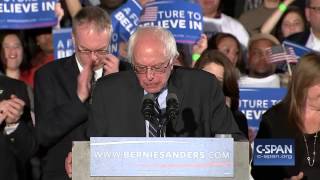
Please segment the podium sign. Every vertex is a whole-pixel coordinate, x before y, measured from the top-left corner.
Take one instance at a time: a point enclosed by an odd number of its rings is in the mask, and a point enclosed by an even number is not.
[[[91,176],[174,176],[180,176],[189,177],[193,176],[204,177],[233,177],[234,173],[234,150],[232,138],[140,138],[92,137],[90,140],[90,172]]]

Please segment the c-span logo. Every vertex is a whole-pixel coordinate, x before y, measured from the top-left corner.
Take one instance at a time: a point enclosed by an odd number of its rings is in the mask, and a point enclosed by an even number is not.
[[[259,166],[294,166],[295,164],[295,147],[294,140],[292,139],[256,139],[254,142],[254,148],[253,161],[254,165]]]

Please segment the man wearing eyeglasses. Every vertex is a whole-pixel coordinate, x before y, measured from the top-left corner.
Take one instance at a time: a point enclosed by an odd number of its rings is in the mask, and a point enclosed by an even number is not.
[[[303,32],[292,35],[287,38],[288,40],[299,44],[307,47],[311,49],[316,51],[320,51],[320,4],[320,0],[306,0],[306,4],[305,11],[306,18],[309,23],[310,27],[310,29]]]
[[[167,94],[172,93],[176,94],[180,103],[180,108],[178,116],[174,122],[169,122],[165,136],[186,137],[212,137],[216,134],[234,134],[237,138],[242,136],[234,120],[230,111],[226,106],[224,102],[224,96],[216,78],[208,73],[197,70],[173,67],[173,63],[178,55],[176,43],[172,34],[168,31],[159,27],[139,27],[135,33],[130,37],[128,50],[128,55],[133,65],[134,71],[119,72],[103,79],[97,83],[94,93],[92,107],[88,123],[88,136],[135,137],[150,137],[148,126],[149,122],[145,120],[141,112],[141,108],[143,96],[148,93],[155,94],[161,109],[165,109],[166,105],[165,101]]]
[[[119,60],[108,52],[108,48],[112,32],[111,21],[109,16],[101,8],[95,7],[83,7],[76,15],[73,20],[73,37],[75,52],[73,56],[55,61],[44,66],[37,71],[35,82],[35,105],[36,127],[37,138],[41,148],[39,153],[41,157],[42,179],[58,180],[69,179],[64,169],[64,160],[72,146],[72,141],[81,140],[85,138],[85,130],[88,114],[89,101],[93,87],[93,81],[105,75],[108,75],[119,71]]]

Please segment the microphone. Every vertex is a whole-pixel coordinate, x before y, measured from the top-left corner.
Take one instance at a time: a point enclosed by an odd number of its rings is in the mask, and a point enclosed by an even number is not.
[[[174,93],[169,93],[166,98],[166,109],[167,119],[165,123],[163,124],[165,124],[170,121],[172,121],[176,119],[179,111],[179,102],[176,94]]]
[[[142,107],[141,112],[146,120],[155,124],[159,124],[159,122],[157,122],[156,117],[160,115],[158,113],[157,115],[157,110],[155,108],[155,96],[152,94],[147,94],[143,97],[142,102]]]

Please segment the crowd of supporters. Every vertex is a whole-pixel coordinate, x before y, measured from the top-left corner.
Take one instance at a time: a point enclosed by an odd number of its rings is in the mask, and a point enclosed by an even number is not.
[[[213,0],[196,0],[203,12],[203,33],[196,43],[191,45],[177,44],[179,55],[175,60],[174,65],[186,68],[200,69],[215,75],[224,94],[226,106],[230,109],[240,130],[249,141],[253,142],[255,135],[248,126],[246,117],[239,109],[239,88],[288,88],[288,93],[283,102],[269,110],[263,118],[262,129],[258,134],[259,138],[280,137],[287,136],[277,132],[279,136],[265,130],[275,122],[270,122],[270,117],[280,110],[288,114],[291,121],[280,122],[288,125],[293,122],[295,130],[299,131],[304,136],[298,137],[299,141],[306,136],[310,143],[320,130],[319,112],[320,100],[313,88],[319,88],[319,73],[315,70],[306,76],[308,63],[313,63],[315,69],[319,64],[313,60],[319,60],[320,44],[320,0],[235,0],[231,1]],[[107,47],[100,47],[94,50],[85,48],[97,46],[104,36],[97,31],[98,38],[90,35],[84,37],[86,27],[82,27],[82,16],[77,13],[84,7],[93,6],[96,1],[84,0],[62,0],[56,7],[56,12],[59,22],[57,27],[50,27],[27,30],[0,30],[0,77],[6,77],[24,82],[23,88],[28,96],[19,96],[15,90],[9,91],[18,96],[3,96],[0,89],[0,105],[1,145],[10,156],[17,159],[12,171],[6,171],[5,179],[55,179],[68,178],[63,162],[71,148],[72,140],[82,140],[78,136],[88,118],[87,99],[90,99],[90,93],[81,80],[87,81],[85,76],[94,75],[98,73],[106,75],[119,71],[131,69],[127,42],[124,42],[119,59],[109,54],[111,61],[104,64],[103,70],[94,72],[86,71],[85,66],[75,65],[78,69],[73,71],[80,73],[84,67],[85,75],[70,74],[71,78],[67,81],[52,79],[59,72],[54,70],[57,67],[43,66],[54,61],[54,50],[52,36],[52,28],[73,27],[73,40],[75,44],[76,54],[74,58],[81,62],[86,53],[89,57],[103,55]],[[313,54],[306,56],[302,64],[284,61],[276,63],[272,62],[270,49],[280,46],[285,41],[290,41],[313,50]],[[100,0],[99,7],[109,14],[124,4],[127,0]],[[22,147],[11,142],[12,137],[17,138],[25,138],[27,145],[31,148],[26,153],[17,149]],[[264,173],[268,174],[268,168],[264,169],[254,167],[252,175],[258,179],[262,178]],[[276,177],[287,178],[297,174],[297,178],[303,176],[297,170],[287,173],[281,172]],[[9,106],[16,111],[9,117],[5,113]],[[316,142],[316,137],[313,143],[317,145],[313,150],[320,151],[320,141]],[[314,156],[316,162],[313,167],[320,168],[320,159]],[[51,93],[50,88],[55,89],[55,85],[60,87],[57,94]],[[109,28],[110,23],[97,25],[98,28]],[[149,0],[138,0],[142,8]],[[68,119],[75,119],[76,123],[69,123],[63,124]],[[309,152],[300,147],[302,156]],[[306,99],[295,99],[292,95],[302,96]],[[80,116],[76,111],[80,109],[86,112]],[[301,167],[306,168],[309,164],[301,162]],[[310,80],[306,85],[299,81]],[[70,104],[65,104],[65,99],[70,99]],[[54,122],[56,118],[60,118],[59,124]],[[25,133],[22,137],[13,133]],[[64,176],[57,176],[59,172],[63,172]],[[297,88],[304,88],[300,94]],[[300,114],[295,114],[294,110],[299,110]],[[311,176],[315,173],[309,169]],[[21,152],[28,157],[20,156]],[[298,79],[301,75],[306,79]],[[1,89],[6,87],[0,83]],[[49,135],[46,131],[54,131]],[[42,124],[50,121],[52,124]],[[34,135],[35,141],[30,140]],[[306,115],[305,108],[310,115]],[[57,130],[53,128],[63,126]],[[12,154],[10,148],[15,150]],[[81,103],[86,104],[83,108]]]

